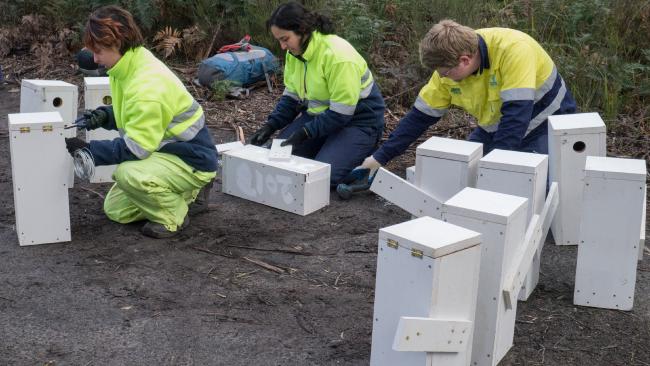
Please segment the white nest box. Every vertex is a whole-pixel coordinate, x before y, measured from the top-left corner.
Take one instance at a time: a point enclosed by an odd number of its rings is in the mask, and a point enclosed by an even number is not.
[[[69,174],[68,153],[65,148],[64,137],[64,123],[58,112],[43,112],[39,113],[8,114],[8,125],[10,133],[10,147],[16,227],[20,246],[71,241],[68,193]]]
[[[53,112],[59,112],[62,118],[64,125],[70,125],[76,120],[78,109],[78,86],[63,81],[55,80],[37,80],[23,79],[21,83],[20,108],[20,113]],[[68,176],[68,184],[70,189],[74,184],[74,179],[73,160],[71,156],[67,156]],[[62,131],[64,137],[76,137],[76,129],[73,128]]]
[[[292,156],[289,160],[269,160],[269,149],[246,144],[244,147],[224,152],[222,156],[223,165],[222,169],[223,175],[222,192],[297,214],[306,215],[328,205],[330,196],[330,165],[325,163],[296,156]]]
[[[515,260],[519,247],[523,245],[526,228],[526,208],[528,203],[526,198],[488,191],[467,187],[443,204],[443,219],[447,222],[481,233],[481,255],[478,292],[472,348],[471,365],[481,366],[485,365],[494,366],[502,359],[511,347],[513,342],[516,313],[516,302],[507,308],[503,294],[504,278],[511,267],[516,266]]]
[[[557,245],[578,245],[580,218],[580,209],[583,191],[583,171],[587,156],[605,156],[606,150],[606,126],[598,113],[582,113],[578,114],[554,115],[548,117],[549,176],[551,182],[559,182],[559,206],[552,224],[553,237]]]
[[[416,150],[415,185],[443,202],[451,197],[466,187],[475,187],[477,174],[478,162],[483,152],[482,144],[468,141],[436,137],[432,137],[418,146]]]
[[[529,205],[526,222],[530,223],[533,214],[541,214],[545,201],[548,166],[548,160],[547,155],[522,152],[495,149],[479,160],[478,176],[476,188],[528,198]],[[519,300],[526,301],[538,283],[541,250],[538,250],[533,258],[532,266],[526,277],[524,286],[519,294]]]
[[[475,312],[480,250],[480,235],[473,231],[426,216],[379,230],[377,269],[370,365],[377,366],[469,365],[471,351],[471,338],[473,318]]]
[[[112,99],[108,77],[84,77],[84,98],[85,104],[84,108],[87,110],[93,110],[99,107],[112,105]],[[93,140],[113,140],[120,137],[118,131],[112,130],[107,130],[102,127],[97,129],[85,132],[86,142]],[[117,165],[111,165],[109,166],[99,166],[95,168],[95,174],[90,179],[90,183],[96,183],[113,182],[112,175]]]
[[[620,310],[631,310],[633,306],[637,269],[639,245],[639,228],[642,224],[642,210],[646,196],[646,165],[644,160],[597,157],[588,156],[586,160],[583,197],[580,242],[578,249],[574,295],[574,304],[579,305]]]

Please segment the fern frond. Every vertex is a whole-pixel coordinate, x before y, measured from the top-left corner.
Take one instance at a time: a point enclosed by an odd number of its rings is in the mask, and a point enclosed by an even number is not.
[[[168,58],[170,56],[175,53],[176,50],[182,48],[182,37],[180,31],[179,31],[168,26],[162,30],[157,32],[153,40],[155,42],[154,49],[162,53],[164,58]]]

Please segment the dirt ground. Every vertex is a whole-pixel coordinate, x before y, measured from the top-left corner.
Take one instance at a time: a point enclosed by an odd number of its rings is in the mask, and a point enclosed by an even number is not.
[[[409,220],[409,214],[369,193],[345,202],[332,195],[330,205],[306,218],[213,191],[211,211],[194,218],[186,231],[172,240],[155,240],[141,236],[138,224],[122,225],[109,221],[102,212],[102,197],[110,186],[77,182],[70,192],[72,242],[20,248],[16,236],[6,114],[19,112],[19,88],[16,83],[0,87],[0,153],[7,158],[0,160],[0,365],[363,365],[369,363],[378,228]],[[650,365],[650,263],[647,256],[639,263],[634,311],[624,312],[573,306],[572,300],[577,248],[547,244],[543,249],[540,284],[527,303],[519,303],[514,345],[500,365]],[[250,100],[204,104],[216,143],[233,140],[230,125],[236,120],[247,128],[263,122],[277,96],[257,89]],[[390,168],[399,174],[415,160],[412,152]],[[260,260],[279,267],[281,274],[263,268],[247,260]]]

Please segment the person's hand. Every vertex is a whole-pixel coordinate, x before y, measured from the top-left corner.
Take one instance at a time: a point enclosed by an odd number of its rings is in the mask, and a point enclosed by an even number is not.
[[[303,142],[305,140],[309,138],[308,134],[305,128],[303,127],[293,133],[284,141],[281,144],[282,147],[288,145],[296,146]]]
[[[86,148],[90,145],[89,144],[83,140],[76,137],[72,138],[65,138],[66,149],[67,149],[71,156],[73,156],[74,152],[80,149]]]
[[[275,128],[268,124],[265,124],[253,134],[250,140],[250,143],[257,146],[260,146],[266,142],[275,131]]]
[[[88,110],[84,112],[84,116],[86,120],[85,125],[85,130],[92,130],[106,126],[109,122],[109,113],[102,108],[100,108],[93,110]]]
[[[362,168],[369,169],[370,172],[373,172],[379,169],[382,165],[374,159],[375,158],[371,155],[366,158],[363,162],[360,167]]]

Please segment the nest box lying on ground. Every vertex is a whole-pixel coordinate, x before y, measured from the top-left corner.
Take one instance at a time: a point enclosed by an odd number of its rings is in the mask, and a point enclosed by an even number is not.
[[[370,365],[377,366],[469,365],[471,352],[472,330],[476,305],[480,255],[480,235],[476,232],[426,216],[420,218],[381,229],[379,234],[371,354]]]
[[[55,80],[35,80],[23,79],[21,83],[20,108],[20,113],[51,112],[59,112],[65,125],[71,124],[76,120],[78,109],[78,90],[77,86],[66,82]],[[67,156],[68,176],[68,185],[71,189],[74,184],[74,176],[73,161],[71,156]],[[76,137],[76,129],[63,130],[64,137]]]
[[[16,229],[20,245],[28,245],[71,241],[68,193],[69,173],[69,155],[65,148],[64,137],[64,122],[58,112],[43,112],[39,113],[8,114],[8,123],[10,134],[10,146]]]
[[[547,180],[548,164],[547,155],[496,149],[480,159],[479,163],[477,183],[476,188],[528,198],[527,216],[526,223],[530,223],[533,214],[540,214],[544,205]],[[534,256],[531,269],[526,276],[525,283],[519,295],[519,300],[526,301],[537,285],[539,277],[540,255],[541,249]]]
[[[223,173],[222,192],[297,214],[306,215],[328,205],[330,194],[330,165],[325,163],[296,156],[292,156],[290,160],[269,160],[269,149],[247,144],[245,147],[224,152],[222,156],[223,165],[222,169]]]
[[[478,292],[472,348],[471,365],[497,365],[511,347],[513,342],[516,313],[516,301],[507,308],[503,295],[504,278],[508,270],[515,265],[515,254],[523,243],[527,224],[526,219],[528,201],[526,198],[488,191],[472,188],[466,188],[443,204],[443,221],[481,233],[481,250]]]
[[[580,219],[580,210],[584,185],[582,181],[585,162],[587,156],[605,156],[606,150],[606,126],[598,113],[582,113],[578,114],[554,115],[548,117],[549,178],[551,182],[559,182],[559,206],[552,225],[553,237],[557,245],[578,245]]]
[[[639,227],[646,224],[642,221],[642,211],[646,197],[646,165],[644,160],[626,159],[588,156],[584,171],[584,188],[580,237],[577,260],[574,296],[574,304],[579,305],[620,310],[631,310],[633,306],[639,250]]]
[[[478,162],[483,153],[482,144],[468,141],[436,137],[431,137],[416,148],[415,185],[442,201],[442,203],[466,187],[475,187]]]
[[[108,77],[84,77],[84,98],[85,104],[84,108],[87,110],[93,110],[99,107],[112,105],[112,100]],[[96,183],[113,182],[112,175],[117,165],[111,165],[109,166],[99,166],[95,168],[95,173],[90,179],[90,183]],[[118,131],[112,130],[107,130],[103,128],[100,128],[85,132],[86,142],[93,140],[113,140],[120,137]]]

